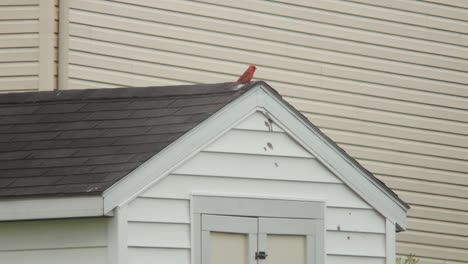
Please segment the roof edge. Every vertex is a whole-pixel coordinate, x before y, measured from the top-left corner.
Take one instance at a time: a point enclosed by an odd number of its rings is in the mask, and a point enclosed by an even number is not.
[[[346,184],[361,197],[384,216],[389,216],[401,229],[405,229],[406,225],[406,214],[410,206],[402,200],[390,189],[383,184],[353,158],[342,149],[315,126],[308,119],[281,97],[279,93],[263,81],[262,87],[265,92],[268,93],[275,103],[268,100],[263,100],[263,106],[268,109],[270,114],[281,119],[279,120],[288,124],[282,124],[282,128],[301,140],[301,144],[306,147],[312,153],[328,168],[332,171]],[[319,138],[323,145],[316,139],[307,135],[308,132],[300,129],[300,125],[296,123],[287,116],[294,115],[297,121],[304,126],[317,137]],[[276,102],[283,107],[275,107]],[[394,206],[387,203],[391,200]],[[341,159],[346,162],[336,162]],[[334,165],[328,162],[334,160]],[[315,143],[311,147],[311,142]]]
[[[36,220],[41,219],[58,219],[65,218],[88,217],[97,217],[104,216],[103,207],[103,197],[94,195],[95,196],[71,196],[49,197],[40,197],[34,196],[17,198],[8,198],[0,199],[0,207],[2,211],[0,215],[0,221]]]
[[[265,82],[262,82],[265,88],[272,92],[272,93],[292,110],[296,113],[296,115],[302,119],[302,121],[306,123],[313,128],[313,130],[317,132],[324,140],[338,150],[338,152],[342,154],[346,160],[350,161],[352,165],[357,167],[361,171],[362,171],[364,175],[378,187],[398,201],[401,205],[407,209],[411,207],[400,198],[399,198],[397,194],[377,178],[369,171],[355,159],[352,157],[343,149],[324,133],[316,126],[306,117],[285,100],[284,100],[280,94]]]
[[[84,89],[68,90],[41,91],[27,92],[17,92],[0,94],[0,105],[12,105],[30,103],[66,101],[84,101],[101,100],[105,99],[114,100],[133,98],[139,98],[143,99],[156,97],[160,98],[171,97],[176,97],[182,95],[187,95],[187,90],[190,89],[192,95],[196,96],[201,95],[215,95],[227,93],[232,93],[233,91],[229,85],[231,83],[217,83],[213,84],[204,84],[202,89],[196,89],[201,86],[197,84],[191,85],[157,86],[139,87],[132,87]],[[221,85],[224,90],[218,90]]]

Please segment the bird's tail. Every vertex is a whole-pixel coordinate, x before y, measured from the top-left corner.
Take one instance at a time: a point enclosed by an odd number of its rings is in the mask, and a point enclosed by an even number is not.
[[[229,88],[239,83],[240,82],[235,81],[237,82],[234,82],[227,87],[228,88]]]

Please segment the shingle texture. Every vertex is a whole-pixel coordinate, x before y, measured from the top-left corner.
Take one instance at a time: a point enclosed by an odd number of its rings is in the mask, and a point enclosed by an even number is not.
[[[99,194],[207,118],[254,86],[253,83],[237,90],[231,89],[228,84],[218,84],[137,88],[98,89],[6,94],[0,95],[0,196],[46,195],[69,194]]]

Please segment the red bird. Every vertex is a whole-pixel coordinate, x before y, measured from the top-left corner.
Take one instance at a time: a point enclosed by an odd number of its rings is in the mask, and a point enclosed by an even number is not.
[[[256,71],[256,66],[254,65],[250,65],[246,71],[240,76],[238,80],[229,86],[229,87],[233,86],[237,84],[244,84],[250,82],[254,75],[255,69]]]

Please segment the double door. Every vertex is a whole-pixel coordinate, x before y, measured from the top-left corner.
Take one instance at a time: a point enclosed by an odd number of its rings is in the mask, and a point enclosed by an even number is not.
[[[202,236],[202,264],[209,264],[315,264],[317,252],[315,252],[317,240],[317,233],[320,233],[319,227],[321,228],[320,220],[267,217],[246,217],[203,214],[201,218]]]

